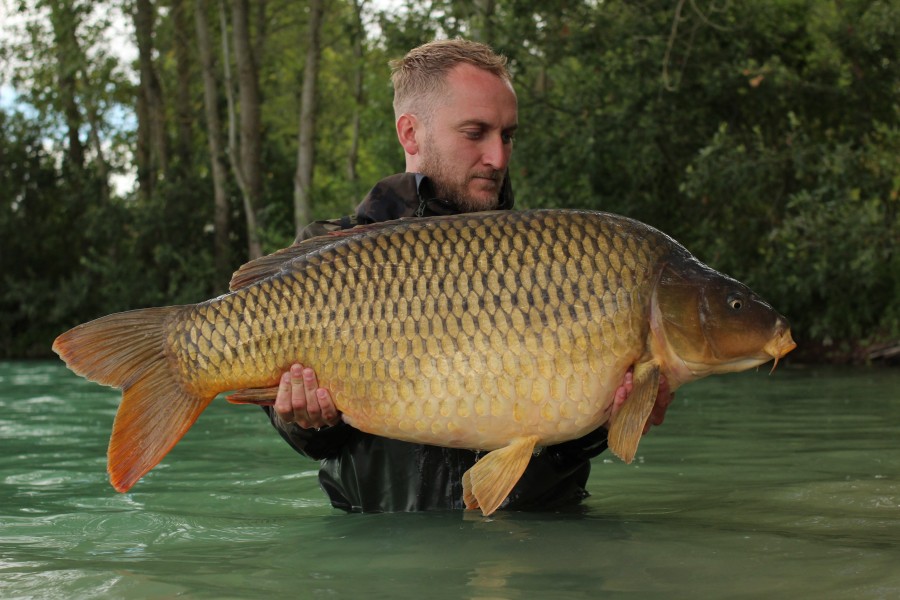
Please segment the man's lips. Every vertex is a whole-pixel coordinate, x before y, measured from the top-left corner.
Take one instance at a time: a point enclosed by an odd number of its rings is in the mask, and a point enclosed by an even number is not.
[[[499,185],[501,180],[499,176],[494,174],[488,175],[475,175],[470,179],[480,181],[484,185],[488,184],[496,186]]]

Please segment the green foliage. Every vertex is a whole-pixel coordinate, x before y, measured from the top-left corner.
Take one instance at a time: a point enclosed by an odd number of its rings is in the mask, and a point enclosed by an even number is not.
[[[877,124],[861,145],[838,143],[808,149],[811,155],[797,164],[796,179],[807,184],[789,197],[785,219],[771,231],[771,244],[764,254],[779,277],[775,288],[811,338],[848,350],[850,341],[867,342],[895,338],[900,330],[900,307],[896,301],[900,288],[900,223],[898,207],[900,182],[900,127]]]
[[[0,237],[3,245],[0,254],[0,271],[3,279],[0,288],[0,356],[29,356],[46,354],[48,348],[46,344],[80,313],[91,291],[84,273],[79,273],[78,260],[86,242],[81,233],[86,224],[86,196],[96,189],[96,180],[87,173],[71,173],[59,168],[44,146],[44,133],[39,124],[19,114],[0,111]]]
[[[520,101],[520,121],[514,172],[519,205],[598,208],[635,216],[673,235],[706,262],[749,283],[791,318],[802,348],[835,348],[834,356],[847,356],[868,343],[900,339],[895,298],[900,274],[897,265],[897,181],[900,176],[895,129],[900,76],[897,28],[900,18],[899,2],[821,2],[773,0],[719,5],[686,2],[676,30],[670,3],[608,3],[597,7],[565,2],[510,22],[509,38]],[[536,43],[525,47],[514,40],[525,38]]]
[[[688,163],[680,183],[685,228],[671,227],[700,257],[750,283],[790,317],[801,344],[844,359],[868,345],[900,338],[896,302],[900,273],[897,253],[898,241],[897,201],[900,166],[897,142],[898,95],[900,78],[895,27],[900,12],[897,3],[773,3],[755,14],[760,20],[743,19],[738,40],[727,40],[725,58],[731,45],[752,50],[744,59],[734,52],[733,70],[745,79],[728,101],[733,112]]]
[[[759,141],[747,147],[723,128],[689,168],[683,188],[696,212],[692,220],[697,253],[721,269],[733,273],[773,300],[784,311],[804,338],[830,345],[839,343],[844,354],[852,349],[851,342],[871,342],[898,336],[898,311],[893,300],[898,292],[900,225],[897,215],[900,165],[897,128],[878,125],[862,144],[814,142],[801,124],[796,122],[786,135],[787,143],[777,148]]]
[[[460,35],[484,39],[509,57],[520,104],[520,124],[511,171],[519,207],[581,207],[619,212],[646,221],[679,239],[702,260],[750,284],[790,318],[802,348],[828,348],[833,359],[849,356],[870,344],[900,340],[900,216],[900,107],[900,0],[760,0],[752,2],[598,2],[589,0],[408,1],[399,10],[378,10],[366,3],[362,104],[355,103],[353,77],[360,63],[353,55],[354,8],[351,2],[329,3],[322,31],[313,202],[315,219],[348,214],[374,181],[404,168],[394,129],[387,61],[434,37]],[[24,36],[6,46],[0,58],[20,65],[9,75],[29,112],[0,114],[0,273],[0,356],[46,355],[53,336],[78,322],[117,310],[202,300],[228,286],[213,275],[212,187],[196,41],[190,38],[190,153],[175,157],[149,197],[131,192],[104,193],[106,178],[132,169],[135,87],[102,39],[112,13],[130,11],[129,3],[32,2],[37,11],[72,4],[75,10],[56,14],[75,23],[78,46],[55,38],[48,19],[32,19]],[[265,21],[253,20],[254,35],[265,35],[258,60],[263,98],[264,198],[259,217],[266,251],[291,243],[300,96],[306,50],[306,12],[294,2],[268,2]],[[175,30],[171,10],[158,10],[154,42],[167,109],[167,139],[177,139]],[[67,122],[57,82],[61,64],[77,75],[76,91],[87,162],[81,170],[64,162]],[[242,202],[233,177],[229,177],[234,267],[246,249]],[[361,120],[356,180],[347,177],[355,111]],[[214,38],[218,39],[218,3],[207,3]],[[90,136],[101,139],[106,161],[99,161]],[[60,45],[71,50],[60,63]]]

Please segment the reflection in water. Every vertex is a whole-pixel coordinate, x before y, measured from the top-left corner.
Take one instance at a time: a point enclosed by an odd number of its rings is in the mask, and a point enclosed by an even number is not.
[[[589,485],[592,495],[578,510],[556,513],[459,513],[347,515],[331,509],[317,486],[315,464],[295,456],[271,429],[258,409],[215,402],[164,462],[127,494],[118,494],[106,483],[105,450],[119,395],[76,377],[56,363],[0,363],[0,582],[0,598],[165,598],[352,597],[509,599],[542,597],[571,598],[629,595],[643,598],[746,597],[894,598],[900,596],[900,435],[900,372],[781,369],[771,376],[763,372],[712,378],[681,389],[664,425],[647,435],[632,466],[603,455],[596,460]]]
[[[469,598],[473,600],[495,600],[499,598],[510,598],[508,580],[511,575],[526,573],[511,563],[502,561],[496,564],[478,565],[471,573],[468,584],[473,590]]]

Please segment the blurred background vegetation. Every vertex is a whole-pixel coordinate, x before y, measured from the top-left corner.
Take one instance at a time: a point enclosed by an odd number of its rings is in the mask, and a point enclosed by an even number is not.
[[[581,207],[621,213],[648,222],[677,238],[703,261],[747,283],[790,318],[799,347],[795,359],[838,362],[894,361],[900,352],[900,0],[570,0],[369,1],[365,0],[111,0],[5,0],[0,51],[0,358],[49,356],[53,337],[75,324],[110,312],[154,305],[195,302],[226,291],[230,272],[252,256],[288,245],[306,220],[347,215],[376,180],[403,169],[403,157],[394,135],[388,62],[428,39],[461,35],[486,42],[509,57],[520,104],[520,122],[511,171],[518,207]]]

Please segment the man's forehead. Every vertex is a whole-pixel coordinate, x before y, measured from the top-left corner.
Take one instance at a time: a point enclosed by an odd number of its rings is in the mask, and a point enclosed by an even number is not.
[[[438,108],[454,113],[453,120],[459,124],[475,124],[506,129],[517,127],[517,99],[510,83],[491,73],[468,64],[456,66],[448,75],[446,89],[438,100]]]
[[[502,90],[511,94],[515,98],[515,92],[511,82],[488,70],[466,63],[461,63],[452,68],[446,75],[444,79],[447,89],[483,89]]]

